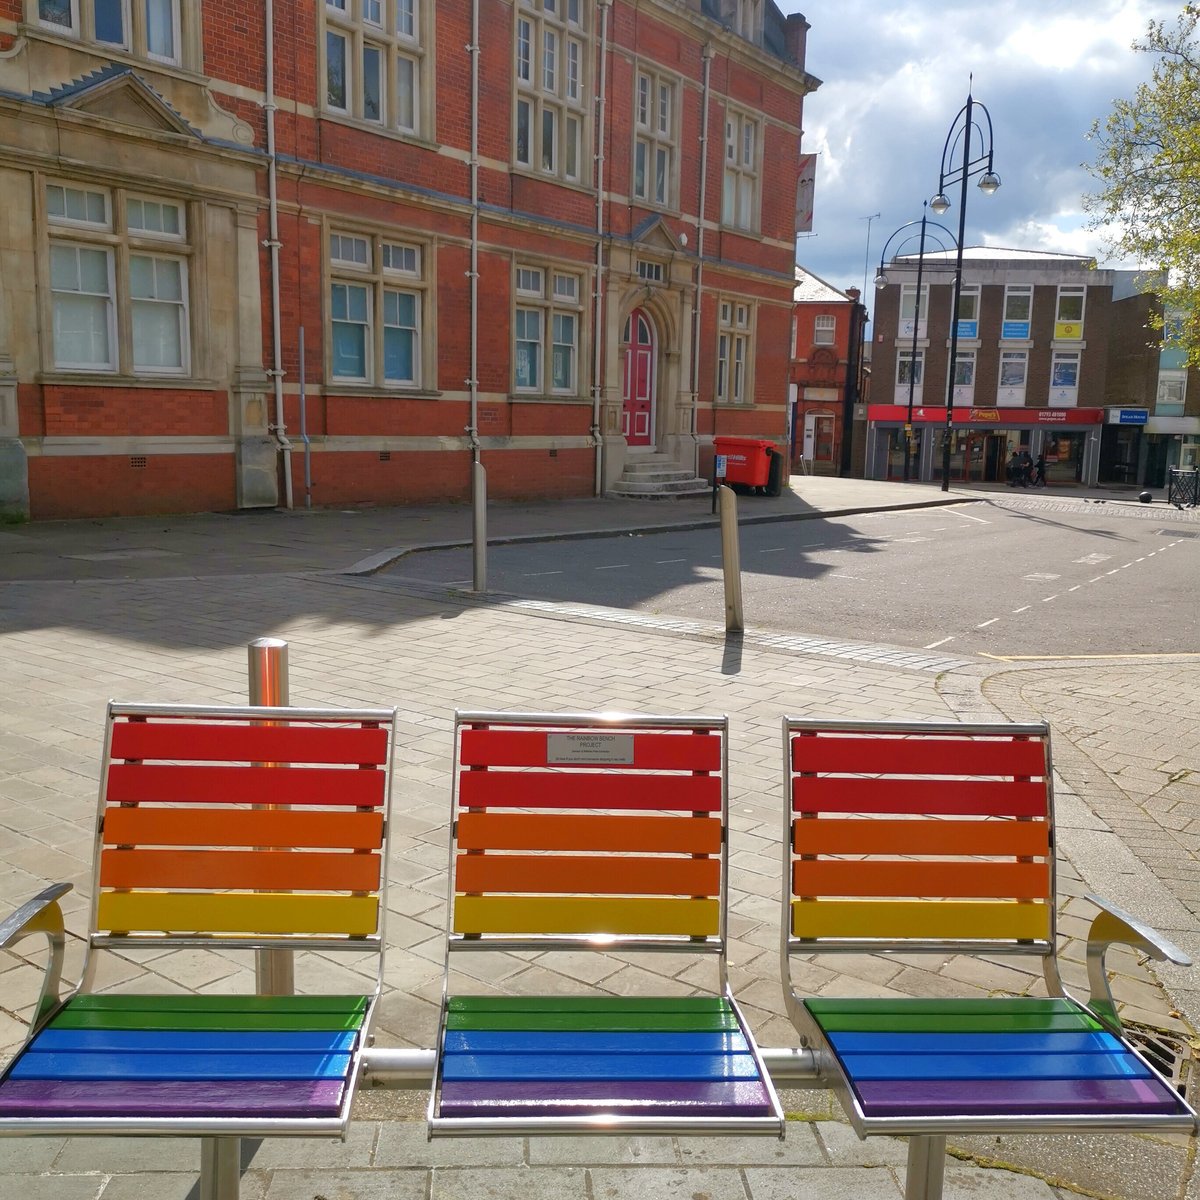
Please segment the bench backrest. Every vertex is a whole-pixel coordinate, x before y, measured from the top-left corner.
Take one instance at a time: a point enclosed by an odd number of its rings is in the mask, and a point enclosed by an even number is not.
[[[725,942],[727,718],[604,717],[462,712],[456,714],[454,818],[450,869],[450,949],[587,948],[646,947],[708,951],[723,955]]]
[[[891,722],[834,722],[785,718],[785,799],[784,908],[785,950],[807,954],[817,950],[925,950],[1052,954],[1055,934],[1055,867],[1049,730],[1044,724],[1004,725]]]
[[[382,948],[394,710],[321,710],[111,705],[109,709],[100,793],[90,943],[102,947],[177,944],[248,948],[278,946],[327,950]]]

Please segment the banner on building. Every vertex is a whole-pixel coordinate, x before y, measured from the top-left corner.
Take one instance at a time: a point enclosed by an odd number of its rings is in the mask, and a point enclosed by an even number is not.
[[[796,198],[796,233],[812,232],[815,192],[816,154],[800,154],[799,159],[799,174]]]

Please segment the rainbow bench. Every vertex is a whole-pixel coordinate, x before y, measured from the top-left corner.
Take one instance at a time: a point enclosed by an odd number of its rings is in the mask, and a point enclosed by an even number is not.
[[[726,970],[727,812],[727,719],[699,717],[621,717],[457,712],[446,977],[429,1114],[430,1134],[537,1133],[767,1133],[782,1136],[784,1119],[760,1054],[728,987]],[[475,951],[512,951],[551,961],[553,951],[609,953],[648,951],[715,960],[716,986],[707,993],[626,997],[582,984],[575,995],[534,995],[510,993],[454,992],[456,965]]]
[[[91,909],[81,984],[63,1000],[59,996],[64,945],[63,917],[58,901],[70,885],[53,886],[0,925],[0,948],[44,933],[52,951],[29,1038],[0,1077],[0,1135],[165,1135],[202,1137],[201,1195],[207,1200],[235,1200],[239,1187],[240,1137],[344,1136],[381,988],[391,766],[396,711],[109,705],[100,788]],[[318,973],[324,956],[351,953],[363,986],[352,994],[261,995],[169,992],[173,951],[307,952]],[[98,961],[104,953],[155,950],[145,969],[153,984],[139,993],[94,991]]]
[[[1091,897],[1100,909],[1090,932],[1087,955],[1091,996],[1083,1003],[1061,984],[1056,954],[1055,851],[1050,740],[1048,726],[821,721],[784,718],[784,863],[783,978],[788,1012],[860,1135],[909,1135],[908,1200],[938,1200],[942,1193],[946,1134],[974,1132],[1060,1132],[1105,1129],[1196,1130],[1196,1114],[1124,1036],[1103,966],[1107,945],[1124,942],[1157,959],[1189,964],[1181,951],[1127,915]],[[1028,954],[1041,959],[1045,997],[923,998],[904,996],[874,999],[800,996],[790,980],[793,956],[846,953]]]

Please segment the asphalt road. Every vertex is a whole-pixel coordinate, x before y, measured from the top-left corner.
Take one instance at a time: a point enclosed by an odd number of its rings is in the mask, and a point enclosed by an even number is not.
[[[1172,520],[1173,511],[1019,495],[950,507],[741,527],[744,612],[748,627],[996,657],[1149,654],[1200,650],[1200,538],[1194,524]],[[529,598],[587,604],[723,623],[724,603],[719,534],[709,529],[489,548],[488,590]],[[470,551],[439,551],[408,555],[390,574],[424,582],[471,585]],[[752,512],[752,499],[744,499],[742,515]]]

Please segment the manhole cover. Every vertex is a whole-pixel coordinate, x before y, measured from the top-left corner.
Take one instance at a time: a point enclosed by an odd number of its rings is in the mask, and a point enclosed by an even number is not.
[[[1123,1032],[1129,1041],[1175,1088],[1181,1096],[1185,1096],[1190,1075],[1193,1053],[1189,1040],[1180,1034],[1132,1022],[1124,1022]]]
[[[1200,531],[1169,529],[1161,529],[1156,532],[1161,536],[1168,536],[1174,538],[1181,538],[1200,539]]]

